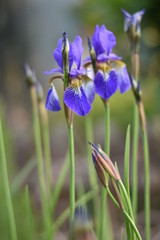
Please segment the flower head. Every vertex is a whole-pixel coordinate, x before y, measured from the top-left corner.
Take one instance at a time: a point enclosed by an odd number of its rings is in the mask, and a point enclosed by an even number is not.
[[[103,24],[100,28],[97,24],[95,31],[92,37],[92,45],[89,41],[90,47],[91,50],[92,48],[92,52],[90,51],[91,58],[87,61],[92,61],[92,65],[96,64],[96,68],[94,66],[94,69],[96,69],[95,76],[94,80],[96,91],[96,93],[100,95],[105,101],[109,98],[119,89],[120,93],[123,93],[130,89],[130,82],[126,67],[126,66],[121,60],[120,62],[121,57],[119,57],[116,55],[112,53],[112,50],[116,44],[116,39],[113,33],[112,32],[107,30]],[[94,60],[92,56],[94,55],[93,52],[93,47],[96,55],[96,59]]]
[[[59,67],[45,72],[47,74],[58,73],[61,75],[56,75],[53,79],[60,77],[64,82],[64,102],[67,107],[77,114],[81,116],[85,116],[90,111],[92,102],[93,102],[95,93],[94,83],[92,81],[89,77],[85,75],[85,69],[81,67],[81,58],[83,51],[82,40],[80,36],[76,37],[72,44],[66,40],[68,40],[66,35],[64,35],[65,42],[60,38],[58,42],[57,48],[55,50],[53,54],[54,58],[56,61]],[[51,106],[46,108],[49,110],[54,111],[60,110],[59,104],[52,104],[59,102],[55,88],[53,92],[53,86],[51,86],[50,90],[49,88],[46,104],[46,106]],[[72,66],[75,64],[76,67]],[[52,89],[52,94],[50,93]],[[55,98],[53,102],[54,96]],[[64,51],[65,48],[65,53]]]
[[[123,9],[122,8],[122,12],[124,16],[124,31],[127,32],[129,37],[132,50],[136,49],[138,46],[139,41],[141,34],[141,30],[140,26],[141,20],[145,12],[145,9],[142,10],[137,12],[132,15],[128,13],[128,12]]]

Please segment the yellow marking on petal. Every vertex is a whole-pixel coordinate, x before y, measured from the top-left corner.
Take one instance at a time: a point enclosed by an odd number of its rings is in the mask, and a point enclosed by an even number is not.
[[[125,63],[119,60],[111,60],[110,63],[111,67],[119,70],[126,65],[125,64]]]
[[[82,83],[82,79],[80,78],[74,78],[72,79],[71,80],[71,87],[75,88],[73,87],[77,88],[80,87]]]
[[[107,72],[111,71],[112,68],[111,67],[107,62],[100,62],[96,64],[98,65],[97,66],[98,70],[102,70],[103,72]]]

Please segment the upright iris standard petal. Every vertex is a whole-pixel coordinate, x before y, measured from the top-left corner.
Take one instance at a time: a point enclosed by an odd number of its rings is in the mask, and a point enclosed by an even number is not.
[[[62,52],[62,40],[61,37],[58,41],[57,47],[53,53],[53,55],[58,65],[61,69],[63,69],[63,65]]]
[[[67,106],[69,108],[73,111],[80,116],[85,116],[91,109],[91,105],[88,103],[87,98],[82,87],[74,87],[70,86],[72,87],[67,87],[64,93],[64,102]]]
[[[92,43],[95,50],[97,56],[102,53],[104,53],[104,50],[101,44],[99,37],[99,32],[100,28],[97,24],[95,30],[95,31],[92,37]]]
[[[44,74],[49,75],[55,73],[59,73],[57,72],[62,73],[63,73],[63,70],[60,68],[53,68],[55,69],[47,70],[45,71]]]
[[[114,34],[112,32],[107,30],[105,26],[106,25],[102,25],[100,29],[99,30],[99,40],[104,51],[105,53],[106,51],[107,55],[112,51],[112,49],[116,44],[116,38]]]
[[[103,72],[100,70],[99,69],[95,77],[94,84],[95,82],[96,93],[101,96],[105,100],[111,97],[116,91],[118,87],[118,80],[116,72],[114,70],[106,71],[108,72]]]
[[[61,110],[61,106],[60,105],[58,96],[54,86],[53,85],[49,88],[46,101],[46,106],[45,104],[46,109],[50,111],[54,111],[56,112]]]
[[[80,36],[77,36],[72,44],[72,52],[73,60],[76,64],[78,69],[80,68],[81,62],[81,58],[83,51],[82,40]]]
[[[87,98],[88,103],[91,105],[93,103],[95,95],[95,86],[93,81],[91,80],[85,79],[84,77],[82,85],[84,91]]]

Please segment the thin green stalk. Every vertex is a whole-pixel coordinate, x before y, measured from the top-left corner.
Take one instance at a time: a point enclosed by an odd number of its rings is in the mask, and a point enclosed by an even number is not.
[[[148,139],[147,135],[147,131],[145,129],[142,133],[143,139],[144,156],[144,160],[145,184],[145,230],[146,240],[150,240],[150,234],[151,236],[150,229],[150,171],[149,154]]]
[[[110,240],[111,239],[113,238],[113,233],[112,228],[109,211],[108,205],[106,205],[106,199],[107,197],[106,192],[104,188],[102,188],[101,199],[100,216],[99,229],[99,233],[98,235],[99,239],[103,239],[107,231],[107,235]],[[106,101],[104,105],[105,109],[105,151],[108,156],[109,156],[110,152],[110,112],[109,103],[107,102]],[[109,227],[104,226],[106,216],[107,218],[107,226]]]
[[[51,201],[51,209],[52,215],[53,215],[56,205],[57,202],[61,191],[62,189],[63,184],[65,180],[67,172],[68,172],[69,164],[69,157],[67,152],[65,159],[65,160],[61,169],[60,173],[58,177],[58,179],[55,186],[52,196]]]
[[[74,142],[73,127],[71,126],[72,127],[68,127],[69,133],[69,148],[70,164],[70,222],[71,224],[74,218],[75,202],[75,168],[74,151]]]
[[[28,186],[26,186],[25,191],[26,205],[27,209],[27,213],[29,228],[29,233],[26,234],[30,234],[29,235],[28,239],[33,240],[35,239],[34,234],[34,228],[33,219],[31,207],[30,198],[29,193]]]
[[[95,187],[87,193],[81,197],[77,202],[76,200],[75,207],[81,206],[81,204],[84,204],[91,200],[97,193],[98,187],[98,186]],[[55,222],[53,227],[54,229],[54,231],[58,230],[60,227],[65,221],[70,214],[70,207],[68,207],[58,218]]]
[[[138,146],[139,128],[139,116],[138,109],[136,103],[134,105],[134,111],[133,116],[134,114],[133,125],[133,137],[132,154],[132,205],[134,217],[135,221],[136,221],[137,210],[138,194]]]
[[[91,186],[92,187],[93,185],[94,187],[97,182],[97,180],[94,167],[93,162],[91,160],[91,155],[92,151],[89,144],[88,145],[88,141],[93,142],[93,126],[92,117],[89,115],[88,114],[85,118],[85,127],[86,135],[87,151],[88,164],[89,174],[89,178]]]
[[[129,170],[130,154],[130,124],[127,129],[126,138],[125,147],[124,162],[124,182],[127,193],[130,198],[130,194],[129,179]]]
[[[33,170],[35,168],[36,164],[36,163],[35,159],[30,159],[25,165],[20,172],[16,177],[11,185],[11,191],[13,195],[17,193],[20,188],[23,184],[26,179]]]
[[[50,199],[52,188],[52,170],[51,157],[50,140],[49,132],[48,117],[47,110],[46,112],[45,106],[43,101],[42,100],[39,104],[40,115],[42,126],[42,135],[44,150],[45,163],[46,177],[46,182],[48,193],[48,199]]]
[[[120,180],[119,179],[118,183],[121,189],[125,199],[128,209],[129,214],[133,221],[134,221],[134,218],[131,204],[130,199],[124,186],[122,181]]]
[[[131,240],[132,239],[131,230],[130,232],[130,227],[129,223],[125,217],[126,232],[127,234],[127,240]],[[124,196],[121,189],[119,189],[121,198],[122,200],[124,209],[127,209],[127,207]],[[118,167],[116,161],[115,163],[115,167],[117,171],[119,174],[120,175]]]
[[[48,205],[46,193],[45,188],[45,179],[43,165],[43,159],[42,148],[41,137],[40,126],[38,110],[37,97],[36,89],[33,85],[30,89],[31,98],[32,102],[33,120],[34,132],[36,151],[37,161],[38,173],[38,177],[40,190],[40,194],[42,206],[43,219],[44,223],[45,231],[46,237],[47,235],[49,230],[50,224],[50,218]]]
[[[126,211],[125,209],[122,209],[122,211],[126,219],[130,224],[135,233],[138,240],[142,240],[142,239],[136,226],[133,219],[132,219]],[[118,209],[120,209],[120,207],[118,203],[110,191],[108,187],[106,190],[109,196]]]
[[[1,160],[2,178],[4,186],[5,195],[7,208],[8,212],[8,216],[9,220],[10,228],[11,239],[13,240],[17,240],[17,236],[15,220],[13,208],[11,196],[9,183],[7,167],[6,155],[5,150],[5,146],[4,142],[2,126],[1,119],[0,117],[0,148]]]

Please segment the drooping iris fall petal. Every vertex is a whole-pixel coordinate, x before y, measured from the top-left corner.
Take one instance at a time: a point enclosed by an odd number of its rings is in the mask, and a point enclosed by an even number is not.
[[[99,69],[95,77],[94,84],[95,82],[96,93],[100,95],[103,99],[107,99],[111,97],[117,90],[118,86],[118,80],[116,72],[113,70],[111,70],[107,72],[103,72],[100,70]]]
[[[46,106],[45,104],[46,109],[50,111],[54,111],[56,112],[61,110],[61,105],[60,107],[59,99],[55,88],[53,85],[49,88],[46,101]]]
[[[73,111],[78,115],[80,116],[84,116],[89,113],[89,112],[91,109],[91,105],[88,103],[87,98],[82,87],[82,86],[80,87],[67,87],[64,93],[64,102],[67,106],[69,108]]]

